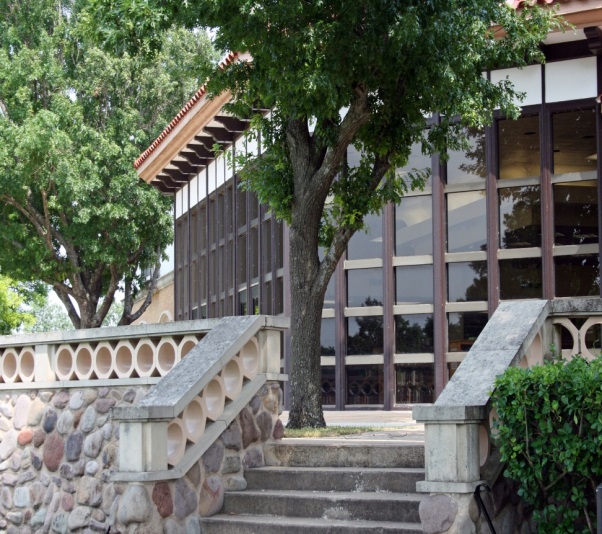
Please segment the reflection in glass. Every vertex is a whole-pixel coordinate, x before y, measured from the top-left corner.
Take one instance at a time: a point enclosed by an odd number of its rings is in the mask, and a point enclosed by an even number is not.
[[[247,305],[247,291],[246,289],[239,292],[239,311],[238,315],[247,315],[248,310]]]
[[[465,312],[461,313],[448,313],[448,352],[467,352],[474,343],[488,321],[488,314],[484,312]]]
[[[447,195],[447,252],[462,252],[486,250],[486,200],[484,191],[471,191],[473,192],[452,193]]]
[[[413,304],[422,303],[433,304],[433,265],[418,265],[412,266],[396,267],[395,271],[396,291],[396,304]]]
[[[468,262],[450,263],[447,265],[448,273],[448,302],[487,301],[487,263],[484,261],[476,261],[474,262]]]
[[[349,317],[347,320],[348,331],[347,340],[347,354],[352,355],[383,354],[383,316],[365,316],[363,317]]]
[[[553,134],[554,175],[558,175],[570,173],[597,171],[595,109],[583,110],[552,114]]]
[[[534,177],[540,177],[540,133],[538,116],[525,116],[517,120],[505,119],[498,121],[499,150],[499,176],[500,180]]]
[[[334,405],[336,401],[336,387],[335,370],[335,366],[321,366],[321,377],[322,399],[322,405]]]
[[[378,306],[382,305],[383,295],[383,275],[382,268],[373,268],[371,269],[356,269],[347,271],[347,279],[348,307],[374,306]]]
[[[399,354],[406,353],[433,353],[433,318],[431,314],[410,314],[406,315],[395,315],[395,331],[396,347],[395,352]]]
[[[357,231],[353,236],[349,242],[347,250],[348,254],[348,259],[356,259],[379,258],[383,256],[383,239],[382,214],[374,215],[369,214],[364,217],[364,222],[367,230]]]
[[[335,356],[335,318],[325,318],[321,320],[321,333],[320,337],[321,351],[321,355],[326,356]]]
[[[383,404],[384,400],[384,384],[383,365],[363,365],[361,366],[353,365],[346,366],[347,400],[347,404]]]
[[[406,197],[401,200],[400,204],[396,206],[395,213],[395,255],[400,256],[429,255],[432,254],[432,196],[426,196]]]
[[[541,219],[540,186],[535,186],[504,188],[499,190],[500,248],[514,248],[537,247],[541,246]]]
[[[555,292],[557,297],[590,296],[598,296],[600,293],[600,284],[599,261],[598,255],[590,255],[562,256],[555,258],[555,282],[556,288]]]
[[[483,131],[472,128],[465,130],[470,147],[467,151],[448,151],[447,174],[447,184],[472,183],[484,183],[486,175],[485,148],[485,136]]]
[[[411,189],[411,179],[409,174],[418,171],[430,170],[432,165],[432,160],[431,156],[422,154],[422,145],[417,143],[412,145],[411,152],[406,165],[397,170],[397,174],[403,178],[406,182],[410,191]],[[432,183],[432,177],[429,172],[429,176],[425,182],[425,189],[430,188]]]
[[[553,185],[554,207],[554,242],[558,245],[575,245],[593,243],[598,243],[598,210],[597,183],[593,180],[568,183],[557,183]]]
[[[335,285],[336,273],[334,273],[331,278],[326,289],[323,305],[323,309],[333,309],[335,306]]]
[[[503,300],[535,298],[542,298],[542,269],[541,258],[527,258],[523,259],[500,260],[500,267],[500,298]]]
[[[396,397],[395,402],[398,404],[433,403],[434,383],[434,364],[395,364],[396,384]]]

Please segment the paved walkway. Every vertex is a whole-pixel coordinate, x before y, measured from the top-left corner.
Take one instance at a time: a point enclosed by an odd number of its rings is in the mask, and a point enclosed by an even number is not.
[[[359,434],[353,434],[337,438],[318,438],[326,440],[352,440],[401,441],[405,443],[424,443],[424,425],[416,423],[412,418],[412,411],[390,411],[349,410],[345,411],[324,411],[324,416],[328,426],[363,426],[383,429]],[[288,420],[288,412],[284,411],[280,417],[285,427]]]

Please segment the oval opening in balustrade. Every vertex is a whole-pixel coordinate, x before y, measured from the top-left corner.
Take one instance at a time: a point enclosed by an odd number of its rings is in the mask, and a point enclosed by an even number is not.
[[[204,387],[202,394],[202,399],[205,413],[208,418],[214,421],[223,413],[225,402],[225,396],[223,383],[220,377],[215,377]]]
[[[81,380],[87,379],[91,377],[93,370],[93,356],[92,358],[93,350],[89,344],[80,344],[75,353],[75,372],[78,379]]]
[[[187,439],[195,443],[202,435],[205,429],[206,423],[206,416],[204,411],[202,399],[197,396],[192,400],[184,410],[182,419]]]
[[[155,359],[155,346],[149,339],[143,339],[138,342],[135,352],[135,367],[137,372],[140,377],[146,377],[151,376],[156,372]]]
[[[20,380],[23,382],[31,382],[34,380],[35,370],[35,358],[33,350],[30,348],[23,348],[19,355],[19,361],[18,363]]]
[[[179,350],[180,360],[184,358],[198,343],[198,340],[196,336],[185,336],[181,341],[179,345]]]
[[[114,376],[113,361],[113,347],[107,342],[101,342],[96,347],[94,351],[93,365],[95,375],[100,379],[107,379]]]
[[[13,382],[18,381],[18,358],[17,354],[14,349],[10,348],[4,351],[2,358],[2,376],[5,382]]]
[[[247,342],[240,353],[240,360],[242,365],[244,376],[248,378],[253,378],[257,375],[259,367],[259,349],[258,344],[255,338],[253,338]]]
[[[242,389],[243,382],[244,376],[243,378],[242,366],[239,359],[235,357],[225,366],[221,373],[223,381],[226,396],[230,399],[233,400],[238,397]]]
[[[74,373],[74,354],[72,348],[68,345],[62,345],[58,347],[56,354],[56,375],[59,380],[70,380]]]
[[[167,436],[167,458],[170,465],[175,466],[183,456],[185,450],[186,440],[181,420],[175,419],[168,425]]]
[[[120,341],[115,350],[115,370],[119,378],[125,378],[130,377],[133,373],[134,368],[133,361],[133,349],[130,343],[125,341]]]
[[[484,466],[487,461],[489,457],[490,451],[490,444],[489,435],[487,429],[482,423],[479,427],[479,441],[480,463],[480,467]]]
[[[156,364],[160,375],[163,376],[171,370],[176,363],[177,347],[172,338],[163,338],[157,347],[157,360]]]

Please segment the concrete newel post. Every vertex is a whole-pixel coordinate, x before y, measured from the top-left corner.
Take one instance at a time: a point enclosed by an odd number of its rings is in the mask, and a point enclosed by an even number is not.
[[[119,455],[119,471],[128,472],[162,471],[167,469],[168,435],[168,421],[162,420],[154,420],[152,421],[121,421],[119,431],[120,440]]]
[[[481,459],[479,437],[480,427],[485,417],[485,407],[455,406],[416,406],[413,411],[413,416],[417,422],[425,423],[425,481],[417,483],[417,491],[427,493],[471,493],[480,482],[480,469]]]
[[[257,333],[257,339],[259,347],[259,356],[260,360],[259,365],[260,372],[265,373],[276,374],[280,374],[281,358],[281,332],[278,330],[265,328]]]

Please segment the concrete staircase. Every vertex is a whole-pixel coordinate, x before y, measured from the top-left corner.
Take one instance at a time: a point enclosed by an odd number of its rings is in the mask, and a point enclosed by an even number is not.
[[[267,445],[265,452],[266,467],[248,470],[246,474],[248,486],[246,491],[226,493],[222,514],[202,520],[202,533],[207,534],[272,534],[321,533],[336,534],[359,533],[389,533],[412,534],[422,533],[418,511],[422,496],[415,493],[415,482],[424,479],[424,447],[392,441],[323,439],[315,440],[287,439]]]

